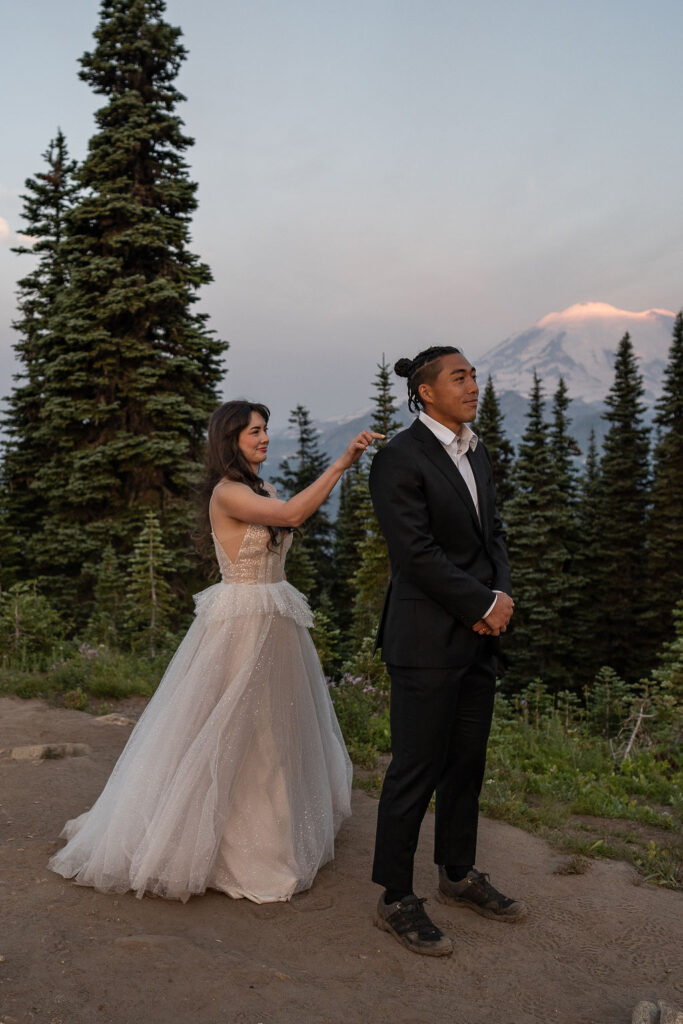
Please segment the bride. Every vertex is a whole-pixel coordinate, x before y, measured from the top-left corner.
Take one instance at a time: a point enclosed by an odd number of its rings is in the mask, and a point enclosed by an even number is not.
[[[343,473],[379,435],[363,430],[313,484],[286,501],[276,499],[274,486],[262,482],[257,472],[267,456],[269,411],[264,405],[232,400],[215,411],[208,426],[206,528],[211,531],[222,581],[195,596],[196,615],[93,808],[65,824],[62,834],[69,842],[48,862],[52,871],[101,891],[147,893],[183,900],[211,888],[258,902],[282,901],[310,887],[319,868],[334,856],[334,836],[350,810],[351,766],[309,631],[313,619],[305,598],[284,580],[284,565],[293,527],[300,525],[324,502]]]

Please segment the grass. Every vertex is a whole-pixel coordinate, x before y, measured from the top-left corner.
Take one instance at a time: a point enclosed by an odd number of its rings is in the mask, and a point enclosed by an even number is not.
[[[577,726],[568,731],[556,715],[549,714],[533,725],[517,716],[502,714],[494,720],[481,802],[482,813],[539,834],[557,848],[578,856],[619,858],[630,862],[646,880],[677,889],[683,884],[681,831],[683,775],[680,763],[656,749],[640,751],[621,766],[614,763],[607,740],[591,735]]]
[[[0,669],[0,695],[12,695],[24,698],[41,698],[54,705],[60,705],[83,710],[104,699],[117,700],[132,696],[152,696],[171,655],[166,653],[150,658],[82,645],[80,650],[54,662],[43,670],[15,668],[4,666]]]

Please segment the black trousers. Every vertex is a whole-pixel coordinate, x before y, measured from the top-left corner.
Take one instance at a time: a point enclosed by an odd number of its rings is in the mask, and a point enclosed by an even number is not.
[[[388,666],[391,682],[391,703],[392,759],[386,775],[379,804],[373,876],[373,880],[386,888],[406,892],[412,891],[414,857],[421,824],[432,796],[436,792],[436,807],[434,859],[437,864],[475,864],[480,790],[482,786],[495,692],[495,675],[490,640],[481,637],[477,659],[467,666],[449,669],[422,669]]]

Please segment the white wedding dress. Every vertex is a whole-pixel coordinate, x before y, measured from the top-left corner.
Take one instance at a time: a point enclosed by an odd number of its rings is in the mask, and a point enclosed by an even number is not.
[[[213,536],[222,580],[195,596],[196,616],[132,734],[99,798],[90,810],[65,824],[62,834],[69,841],[48,863],[53,871],[104,892],[132,891],[185,900],[209,887],[257,902],[282,901],[310,887],[319,868],[333,857],[335,834],[350,811],[351,766],[309,630],[313,620],[306,599],[284,580],[284,561],[292,536],[286,532],[272,551],[267,527],[249,525],[234,563]]]

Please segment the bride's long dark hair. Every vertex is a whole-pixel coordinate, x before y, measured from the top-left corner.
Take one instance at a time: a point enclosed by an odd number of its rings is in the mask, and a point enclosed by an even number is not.
[[[265,497],[270,497],[261,479],[252,469],[239,447],[239,435],[249,424],[252,412],[260,413],[267,425],[270,414],[269,410],[265,405],[239,399],[224,403],[212,414],[208,427],[204,477],[198,491],[199,515],[198,546],[202,555],[207,555],[211,547],[211,527],[209,515],[209,502],[215,486],[223,478],[247,484],[255,493]],[[270,545],[276,544],[279,537],[279,530],[269,526]]]

